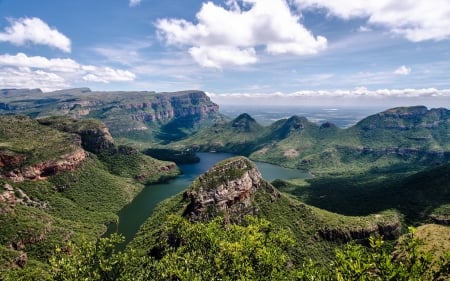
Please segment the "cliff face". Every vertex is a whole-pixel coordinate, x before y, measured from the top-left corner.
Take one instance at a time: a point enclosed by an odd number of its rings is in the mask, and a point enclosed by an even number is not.
[[[195,90],[169,93],[158,93],[145,91],[139,92],[96,92],[86,88],[69,89],[47,93],[43,93],[39,90],[0,90],[1,101],[0,106],[0,114],[32,114],[39,117],[56,116],[66,116],[77,119],[81,119],[93,117],[99,119],[107,125],[113,135],[126,135],[130,132],[137,131],[148,131],[178,120],[168,131],[172,131],[179,127],[191,129],[206,120],[219,116],[219,106],[212,102],[204,92]]]
[[[255,165],[251,161],[244,157],[237,157],[223,161],[219,163],[207,172],[195,180],[184,194],[184,197],[191,201],[185,213],[192,221],[204,221],[219,216],[223,216],[226,220],[231,221],[238,222],[246,215],[254,214],[257,210],[254,206],[253,202],[256,192],[267,192],[271,194],[274,202],[279,196],[279,192],[271,185],[261,178],[261,174]]]
[[[26,160],[26,156],[22,155],[14,155],[16,156],[0,153],[0,167],[6,167],[8,168],[17,167],[3,172],[1,176],[7,177],[14,182],[21,182],[27,179],[44,179],[49,176],[65,171],[73,171],[80,165],[87,156],[86,152],[83,149],[79,148],[67,154],[63,155],[58,159],[47,160],[39,163],[27,166],[23,166],[24,161]]]
[[[120,105],[120,108],[130,111],[130,116],[132,120],[150,122],[167,122],[174,118],[177,118],[191,116],[196,116],[200,119],[207,118],[218,113],[219,107],[210,100],[203,92],[197,91],[193,91],[178,95],[173,95],[169,93],[156,95],[153,101],[143,102],[142,103],[126,104]],[[133,113],[134,110],[137,113]]]

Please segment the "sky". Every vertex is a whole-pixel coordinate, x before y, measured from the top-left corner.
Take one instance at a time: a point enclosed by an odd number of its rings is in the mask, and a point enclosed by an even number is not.
[[[229,0],[223,1],[171,0],[76,0],[0,0],[0,88],[40,88],[47,91],[78,87],[88,87],[94,90],[145,90],[161,92],[195,89],[206,91],[214,101],[221,103],[265,102],[269,104],[322,103],[411,104],[422,103],[428,105],[450,107],[450,0]]]

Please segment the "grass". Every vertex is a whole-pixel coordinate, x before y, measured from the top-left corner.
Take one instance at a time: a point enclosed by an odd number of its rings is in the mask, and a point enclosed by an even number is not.
[[[37,121],[27,117],[5,116],[0,116],[0,152],[14,156],[23,156],[25,160],[19,165],[24,166],[31,165],[52,159],[57,159],[61,156],[77,149],[76,143],[76,135],[65,133],[49,127],[39,125]],[[18,167],[8,167],[11,168],[20,168]]]

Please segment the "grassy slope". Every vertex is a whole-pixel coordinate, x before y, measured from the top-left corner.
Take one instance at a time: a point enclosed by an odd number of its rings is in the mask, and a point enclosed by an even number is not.
[[[69,239],[77,241],[82,237],[89,239],[94,239],[101,235],[106,229],[105,224],[117,220],[117,212],[133,198],[144,186],[133,177],[146,171],[154,176],[146,180],[157,180],[159,175],[174,176],[179,170],[155,173],[161,167],[167,166],[167,162],[159,161],[136,152],[131,154],[105,155],[98,156],[91,153],[77,170],[64,172],[50,177],[46,180],[32,181],[28,180],[18,183],[12,182],[6,178],[0,178],[0,186],[7,184],[11,185],[15,191],[16,197],[23,197],[22,192],[27,195],[22,205],[18,204],[10,209],[5,206],[9,211],[0,211],[0,245],[0,258],[0,271],[14,264],[14,259],[23,251],[27,253],[29,262],[38,264],[45,261],[54,250],[56,245],[60,245]],[[40,124],[33,119],[22,117],[0,117],[9,122],[0,122],[4,126],[8,128],[7,134],[2,133],[2,143],[8,143],[8,149],[31,155],[32,163],[59,157],[60,153],[65,153],[74,147],[72,134],[64,133],[52,128]],[[31,139],[26,142],[21,135]],[[122,165],[129,165],[126,169],[122,170]],[[13,249],[7,250],[13,244]],[[79,124],[86,125],[86,121]]]

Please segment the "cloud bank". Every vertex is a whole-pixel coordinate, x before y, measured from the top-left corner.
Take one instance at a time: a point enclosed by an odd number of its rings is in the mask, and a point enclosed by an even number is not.
[[[244,10],[238,2],[228,0],[225,7],[218,6],[212,2],[205,2],[196,16],[198,23],[189,22],[183,19],[172,19],[168,18],[160,19],[155,23],[159,37],[169,45],[184,47],[188,46],[190,55],[200,65],[206,67],[220,68],[227,66],[252,64],[258,61],[257,54],[262,47],[267,54],[274,55],[288,54],[295,55],[309,55],[317,53],[327,48],[327,39],[322,36],[315,36],[300,23],[300,16],[293,13],[286,0],[241,0]]]
[[[450,97],[450,89],[443,89],[441,90],[433,88],[415,89],[387,89],[369,90],[364,87],[361,87],[350,90],[331,90],[333,91],[321,90],[316,91],[310,90],[305,90],[288,93],[277,92],[271,93],[207,93],[213,101],[221,105],[245,105],[249,107],[254,106],[364,106],[369,107],[374,106],[391,107],[423,104],[428,106],[439,107],[448,107],[448,101]]]
[[[28,56],[22,52],[15,55],[4,54],[0,56],[0,88],[40,88],[44,90],[56,90],[69,87],[74,83],[84,81],[106,83],[114,82],[133,81],[136,77],[134,73],[126,70],[114,69],[110,67],[87,65],[80,64],[69,58],[56,58],[50,59],[40,56]]]
[[[20,46],[30,43],[40,45],[44,45],[56,48],[68,53],[71,52],[71,43],[70,39],[56,29],[51,27],[39,18],[35,17],[31,18],[9,19],[10,26],[6,27],[3,32],[0,32],[0,42],[8,42]]]

